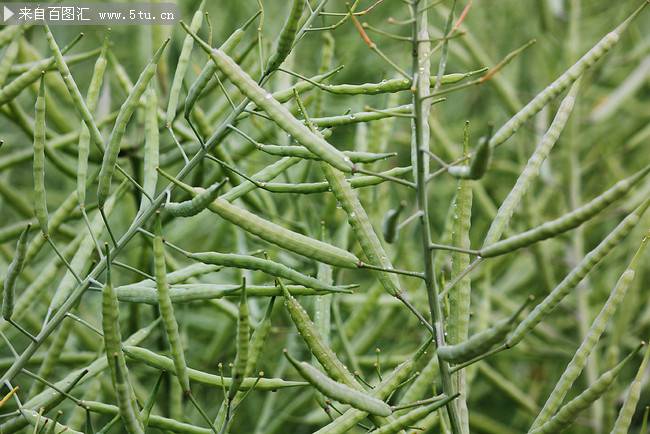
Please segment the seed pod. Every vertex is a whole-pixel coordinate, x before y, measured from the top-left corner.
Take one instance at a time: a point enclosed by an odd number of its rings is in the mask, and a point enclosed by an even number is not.
[[[629,430],[641,392],[643,379],[646,373],[646,369],[650,358],[650,349],[646,349],[644,356],[636,375],[631,385],[630,385],[628,393],[620,410],[614,426],[611,432],[613,434],[627,434]],[[646,432],[645,430],[641,430],[640,433]]]
[[[259,270],[276,277],[285,278],[294,282],[317,290],[337,292],[341,289],[321,282],[317,279],[303,274],[290,268],[283,264],[269,260],[247,255],[231,254],[226,254],[214,252],[205,252],[201,253],[189,253],[187,256],[192,259],[208,264],[220,265],[228,267],[232,267],[250,270]]]
[[[143,434],[144,431],[135,400],[128,378],[128,372],[121,346],[121,339],[118,301],[112,283],[109,250],[106,246],[107,275],[105,284],[102,291],[102,328],[108,364],[110,369],[122,420],[126,431],[130,434]]]
[[[81,432],[70,429],[69,427],[61,424],[38,413],[33,410],[23,409],[21,407],[20,412],[30,425],[34,426],[34,432],[38,432],[43,429],[47,426],[49,430],[53,430],[57,433],[82,434]]]
[[[601,310],[585,335],[579,347],[554,387],[546,402],[530,428],[534,429],[548,421],[557,410],[577,378],[579,377],[587,363],[587,359],[598,342],[610,319],[625,296],[635,276],[637,262],[643,253],[649,237],[645,237],[627,268],[620,277]]]
[[[286,157],[298,157],[303,159],[320,160],[318,156],[314,154],[306,148],[301,146],[291,146],[271,145],[256,143],[256,148],[271,155]],[[353,163],[370,163],[387,159],[396,156],[396,153],[376,153],[353,151],[343,151],[344,155],[348,156]]]
[[[156,169],[159,165],[159,158],[160,154],[159,149],[160,142],[159,137],[157,112],[158,110],[158,101],[156,87],[151,81],[144,97],[146,102],[144,117],[144,130],[145,137],[143,171],[143,182],[142,186],[145,193],[150,197],[154,197],[156,193],[156,189],[158,178],[158,173]],[[140,207],[140,211],[144,210],[149,203],[147,196],[143,194],[141,198]]]
[[[536,114],[551,100],[560,94],[582,75],[585,71],[589,69],[613,47],[617,44],[622,33],[630,22],[647,4],[645,1],[636,11],[614,30],[606,35],[576,62],[530,101],[522,108],[499,129],[490,140],[490,147],[497,147],[514,134],[523,123],[530,119]]]
[[[573,423],[580,412],[587,408],[604,394],[612,384],[623,367],[629,362],[642,346],[639,346],[636,350],[631,353],[620,362],[612,369],[604,373],[583,392],[563,406],[550,420],[539,427],[529,431],[529,434],[555,434],[565,429]]]
[[[4,51],[3,57],[0,60],[0,90],[3,87],[10,72],[11,67],[14,63],[19,50],[20,39],[22,36],[24,28],[20,26],[19,30],[14,34],[8,46]]]
[[[509,318],[502,319],[491,327],[473,335],[463,342],[453,345],[445,345],[438,348],[437,353],[440,359],[444,360],[451,363],[458,364],[474,359],[474,358],[486,353],[496,345],[504,341],[504,340],[513,327],[517,318],[533,298],[528,298],[524,304]]]
[[[14,310],[15,288],[17,279],[23,269],[25,256],[27,248],[27,236],[30,229],[31,225],[27,225],[21,234],[17,244],[14,257],[8,268],[4,281],[4,287],[2,309],[2,317],[9,322],[13,314]]]
[[[340,170],[346,172],[352,172],[353,166],[348,157],[321,137],[314,133],[300,121],[293,116],[284,106],[274,99],[271,94],[263,89],[225,53],[218,49],[213,49],[196,36],[196,40],[209,55],[218,68],[245,96],[249,98],[273,120],[276,124],[290,135],[298,142],[325,161]],[[188,30],[186,25],[184,29]]]
[[[395,209],[391,209],[385,214],[382,225],[382,230],[384,239],[388,244],[393,243],[397,238],[398,234],[398,230],[399,216],[407,204],[404,202],[400,202],[399,206]]]
[[[149,63],[142,72],[132,90],[121,107],[116,120],[115,125],[110,135],[103,159],[98,180],[98,203],[100,208],[102,208],[110,192],[110,187],[112,176],[116,166],[122,138],[125,132],[128,123],[134,111],[146,89],[149,83],[155,74],[158,63],[169,40],[166,40],[163,44],[156,52]]]
[[[580,84],[580,79],[572,85],[566,97],[562,101],[550,126],[540,141],[517,180],[512,189],[499,207],[498,211],[491,224],[483,244],[485,246],[495,243],[500,239],[522,198],[526,193],[533,179],[538,176],[542,164],[547,158],[567,123],[576,101],[576,97]]]
[[[351,388],[344,384],[336,382],[325,375],[317,369],[305,362],[300,362],[290,356],[286,348],[284,351],[285,356],[299,373],[304,378],[318,390],[325,395],[333,399],[342,403],[348,404],[357,409],[372,414],[385,417],[391,415],[392,411],[390,406],[384,402],[378,399],[364,393]]]
[[[650,171],[650,165],[635,174],[618,182],[609,189],[586,204],[572,211],[557,219],[545,223],[537,227],[487,246],[479,251],[479,255],[484,258],[502,255],[554,236],[579,226],[597,214],[613,202],[623,197],[633,186],[644,178]]]
[[[45,113],[46,108],[45,103],[45,85],[44,76],[42,76],[36,101],[35,110],[34,137],[33,145],[34,149],[33,176],[34,180],[34,192],[35,196],[34,203],[35,214],[39,223],[41,230],[45,236],[49,236],[48,223],[48,217],[45,186],[45,148],[46,136]]]
[[[176,373],[178,379],[182,390],[187,394],[190,390],[190,383],[187,371],[187,366],[176,319],[174,314],[174,310],[169,292],[169,285],[166,279],[167,275],[165,261],[164,245],[163,244],[160,216],[156,216],[156,235],[153,241],[154,263],[159,309],[161,315],[174,362]]]
[[[249,352],[250,328],[250,323],[249,310],[246,296],[245,281],[244,281],[241,293],[239,308],[239,315],[237,325],[237,336],[236,345],[237,351],[232,370],[232,382],[229,388],[227,398],[231,403],[242,383],[248,362]]]
[[[88,159],[90,152],[90,131],[82,120],[80,129],[78,145],[77,185],[78,200],[81,207],[85,209],[85,204],[88,164]],[[90,113],[94,112],[97,106],[107,64],[106,54],[109,40],[107,35],[104,41],[100,55],[97,59],[94,67],[86,98],[86,104]]]
[[[210,203],[217,199],[220,191],[227,181],[225,180],[211,185],[208,189],[195,189],[201,192],[192,198],[192,199],[178,203],[169,203],[165,204],[165,210],[169,211],[172,216],[179,217],[188,217],[196,215],[208,207]]]
[[[236,206],[221,198],[218,198],[209,204],[208,209],[217,214],[226,220],[263,239],[286,249],[310,258],[333,265],[348,268],[357,268],[360,260],[351,253],[334,246],[289,230]],[[179,181],[161,171],[159,171],[194,197],[202,192],[190,186]]]
[[[521,341],[527,333],[537,326],[540,321],[553,310],[572,289],[576,287],[589,272],[593,268],[613,249],[617,246],[636,225],[650,204],[649,198],[633,212],[620,222],[614,230],[595,248],[586,255],[581,261],[551,292],[543,301],[536,306],[507,339],[505,346],[509,348]]]
[[[293,0],[292,3],[291,9],[277,39],[276,45],[270,58],[267,64],[265,74],[267,75],[279,68],[291,51],[298,30],[299,22],[303,12],[305,0]]]
[[[191,36],[187,35],[184,39],[181,51],[178,59],[177,64],[169,94],[166,116],[166,124],[169,128],[173,123],[176,116],[176,111],[184,78],[188,68],[194,42]],[[205,0],[202,0],[191,21],[190,26],[191,31],[195,33],[200,29],[203,21],[203,9],[205,5]]]

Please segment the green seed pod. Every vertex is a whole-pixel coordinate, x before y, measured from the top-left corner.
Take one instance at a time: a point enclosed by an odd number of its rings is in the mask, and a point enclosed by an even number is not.
[[[165,210],[169,211],[172,216],[179,217],[188,217],[196,215],[208,207],[210,203],[218,198],[220,190],[225,185],[226,180],[213,184],[207,189],[203,190],[197,188],[196,190],[201,192],[189,200],[178,203],[169,203],[165,204]]]
[[[487,329],[473,335],[466,340],[458,344],[441,346],[437,350],[437,355],[441,359],[451,363],[458,364],[471,360],[481,355],[486,353],[495,346],[504,341],[509,332],[513,329],[516,319],[532,299],[530,298],[509,318],[503,319]]]
[[[634,413],[641,394],[642,386],[642,382],[645,375],[647,366],[650,359],[650,349],[646,349],[644,356],[636,375],[630,387],[627,395],[611,432],[613,434],[627,434],[629,430]],[[642,428],[641,433],[646,432]]]
[[[604,394],[614,381],[621,370],[633,357],[641,347],[640,346],[610,370],[604,373],[584,391],[566,404],[547,422],[535,429],[529,431],[529,434],[555,434],[565,429],[573,423],[580,412],[587,408]]]
[[[3,87],[10,72],[12,66],[15,61],[17,55],[19,50],[20,40],[22,36],[24,28],[20,26],[19,30],[14,34],[8,46],[5,50],[2,58],[0,61],[0,90]]]
[[[480,141],[474,154],[470,162],[469,166],[464,166],[456,165],[448,167],[448,173],[456,178],[476,180],[482,178],[489,166],[492,151],[489,145],[489,138],[483,137]]]
[[[88,128],[83,121],[80,128],[78,147],[77,184],[78,201],[81,207],[85,209],[86,186],[87,182],[88,160],[90,152],[90,133]],[[108,47],[108,35],[104,41],[100,55],[97,59],[94,67],[86,98],[86,105],[91,112],[94,112],[97,106],[107,64],[106,54]]]
[[[35,107],[34,142],[33,141],[34,153],[33,171],[34,185],[34,207],[36,216],[42,231],[45,236],[49,236],[48,221],[48,217],[45,186],[45,150],[46,136],[45,113],[46,108],[45,103],[45,82],[43,76],[41,80]]]
[[[613,249],[617,246],[636,225],[650,204],[650,199],[647,200],[620,222],[614,230],[595,248],[586,255],[581,261],[551,292],[543,301],[536,306],[507,339],[505,346],[509,348],[521,341],[527,333],[537,326],[537,324],[557,306],[571,290],[575,288],[589,272],[593,268]]]
[[[304,8],[305,0],[293,0],[292,3],[291,9],[283,26],[278,37],[272,56],[268,60],[265,73],[267,75],[279,68],[291,51],[297,33],[300,20]]]
[[[283,264],[269,260],[247,255],[231,254],[227,254],[212,252],[205,252],[203,253],[189,253],[187,257],[208,264],[220,265],[228,267],[232,267],[250,270],[259,270],[276,277],[284,278],[313,289],[324,291],[338,292],[341,288],[323,283],[316,279],[301,273],[290,268]]]
[[[97,194],[99,207],[102,208],[110,192],[110,186],[113,173],[116,167],[118,155],[120,150],[122,138],[125,132],[128,123],[135,109],[148,86],[156,71],[157,65],[169,40],[166,40],[163,44],[156,52],[149,63],[142,72],[132,90],[121,107],[116,120],[115,125],[110,135],[103,159],[98,180],[98,190]]]
[[[586,204],[572,211],[557,219],[545,223],[537,227],[487,246],[479,251],[479,255],[484,258],[502,255],[551,237],[577,227],[597,214],[613,202],[623,197],[632,187],[643,179],[650,171],[650,165],[635,174],[618,182],[609,189]]]
[[[209,55],[220,71],[247,97],[261,109],[281,128],[289,134],[298,142],[325,161],[340,170],[346,172],[352,172],[353,166],[348,157],[321,137],[313,132],[300,121],[293,116],[284,106],[274,99],[272,95],[259,86],[248,74],[227,55],[219,49],[213,49],[197,37],[196,40]],[[211,147],[210,140],[205,146]]]
[[[188,34],[184,39],[181,51],[178,59],[177,64],[169,94],[166,116],[166,123],[170,128],[173,123],[176,116],[176,111],[184,78],[188,68],[194,42],[193,38]],[[203,21],[203,9],[205,5],[205,0],[202,0],[191,21],[190,26],[191,31],[195,33],[200,29]]]
[[[5,320],[9,321],[13,315],[14,309],[15,290],[16,282],[24,266],[25,255],[27,248],[27,236],[31,226],[29,224],[22,232],[18,241],[14,257],[8,268],[4,281],[4,287],[2,309],[2,316]]]
[[[383,220],[382,227],[383,236],[385,241],[390,244],[394,242],[397,238],[398,234],[398,230],[399,216],[407,204],[404,202],[400,202],[399,206],[394,209],[390,209],[385,215]]]
[[[232,375],[233,380],[229,388],[227,398],[231,403],[242,383],[248,363],[249,352],[250,326],[249,308],[248,306],[244,281],[241,293],[239,308],[239,315],[237,325],[237,336],[236,345],[237,351],[235,360],[233,364]]]
[[[184,352],[176,319],[174,314],[174,310],[170,296],[170,290],[169,285],[166,279],[167,275],[160,217],[159,214],[156,218],[156,235],[153,241],[154,263],[159,309],[169,343],[177,377],[183,392],[189,393],[190,389],[190,384]]]
[[[120,328],[118,300],[112,284],[111,276],[110,257],[108,247],[106,247],[107,273],[106,282],[102,291],[102,328],[108,365],[110,369],[122,420],[126,431],[130,434],[143,434],[144,431],[135,400],[128,378],[128,372],[122,349],[122,344]]]
[[[52,420],[33,410],[20,409],[20,412],[30,425],[34,426],[34,432],[39,432],[47,427],[57,433],[82,434],[81,432],[73,430],[66,426]]]
[[[156,169],[159,164],[159,148],[160,142],[159,137],[157,113],[158,109],[158,101],[156,88],[151,81],[149,87],[145,94],[145,99],[146,103],[144,117],[145,140],[144,149],[143,178],[143,191],[150,197],[154,197],[156,193],[156,189],[158,178],[158,173]],[[141,198],[140,207],[140,211],[144,210],[149,203],[147,196],[143,194]]]
[[[304,378],[318,390],[326,396],[342,403],[348,404],[357,409],[372,414],[385,417],[392,415],[392,410],[390,406],[382,401],[369,395],[351,388],[344,384],[336,382],[325,375],[317,369],[305,362],[300,362],[290,356],[287,350],[284,351],[285,356],[299,373]]]

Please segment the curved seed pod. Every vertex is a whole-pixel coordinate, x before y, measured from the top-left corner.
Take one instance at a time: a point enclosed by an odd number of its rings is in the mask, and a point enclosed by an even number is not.
[[[276,193],[287,193],[310,194],[325,193],[330,191],[330,187],[327,181],[321,182],[301,183],[297,184],[272,182],[273,183],[264,183],[264,188],[269,191]],[[368,175],[364,176],[354,176],[349,179],[350,186],[355,189],[377,185],[387,181],[386,176],[394,177],[406,175],[412,171],[411,165],[404,167],[397,167],[380,173],[381,176]],[[232,190],[222,196],[227,197]]]
[[[324,395],[342,403],[348,404],[357,409],[372,414],[385,417],[392,414],[392,410],[390,406],[384,402],[365,393],[355,390],[344,384],[336,382],[328,377],[317,369],[305,362],[300,362],[290,356],[285,348],[284,354],[301,376],[311,384]]]
[[[397,238],[398,234],[398,230],[399,216],[407,204],[404,202],[400,202],[399,206],[394,209],[390,209],[385,215],[382,224],[382,229],[384,240],[388,243],[393,243]]]
[[[189,200],[178,203],[168,203],[163,207],[172,215],[176,217],[188,217],[196,215],[208,207],[210,203],[217,199],[220,191],[227,181],[228,180],[224,180],[211,186],[207,189],[195,189],[201,192]]]
[[[360,261],[355,255],[342,249],[320,241],[289,230],[236,206],[221,198],[218,198],[209,204],[208,209],[241,228],[271,243],[310,258],[333,265],[348,268],[357,268]],[[196,196],[202,192],[169,176],[169,179],[194,196]]]
[[[497,147],[514,134],[523,123],[530,119],[536,114],[551,100],[557,96],[567,88],[582,75],[585,71],[589,69],[613,47],[617,44],[622,33],[632,19],[638,15],[645,6],[647,6],[647,2],[644,2],[635,12],[614,30],[606,35],[576,62],[530,101],[522,108],[499,129],[490,140],[490,147]]]
[[[580,80],[577,80],[572,86],[560,105],[554,118],[550,126],[542,138],[531,156],[512,189],[499,207],[498,211],[491,224],[483,244],[485,246],[495,243],[500,239],[522,198],[526,193],[533,179],[538,176],[542,164],[547,158],[567,123],[570,115],[573,110],[580,84]]]
[[[308,315],[298,301],[291,295],[286,287],[280,279],[276,280],[283,291],[284,303],[298,331],[303,338],[308,348],[324,369],[335,381],[341,382],[351,387],[357,388],[361,390],[360,386],[356,380],[346,367],[342,364],[330,347],[325,344],[322,337],[311,320]]]
[[[192,37],[187,35],[184,39],[181,51],[178,59],[177,64],[169,94],[166,116],[166,125],[171,126],[175,119],[182,85],[189,63],[194,41]],[[200,29],[203,21],[203,9],[205,5],[205,0],[202,0],[191,21],[190,26],[191,31],[195,33]]]
[[[38,432],[43,429],[47,426],[49,430],[55,430],[52,432],[60,433],[79,434],[83,434],[57,422],[42,415],[34,410],[20,409],[20,412],[30,425],[34,426],[34,432]]]
[[[101,209],[109,195],[112,176],[116,166],[122,138],[125,132],[128,123],[134,111],[146,89],[149,83],[155,74],[158,63],[169,40],[168,38],[156,52],[149,63],[142,72],[129,95],[121,107],[116,120],[115,125],[110,135],[103,159],[98,180],[98,204]]]
[[[157,111],[158,111],[158,101],[156,88],[151,82],[144,96],[146,103],[144,117],[145,140],[144,149],[143,178],[143,190],[150,198],[155,196],[158,177],[158,173],[156,169],[159,164],[159,137]],[[143,194],[141,198],[140,207],[141,212],[149,203],[149,199]]]
[[[173,361],[171,359],[141,347],[125,345],[123,348],[124,353],[130,358],[144,363],[155,368],[175,373]],[[286,388],[306,386],[308,383],[300,381],[288,381],[277,378],[252,378],[248,377],[243,379],[239,387],[240,390],[248,390],[254,387],[257,390],[267,391]],[[192,381],[213,386],[221,387],[223,386],[228,387],[233,383],[233,378],[206,373],[192,368],[188,368],[188,373]]]
[[[586,255],[581,261],[551,292],[543,301],[536,306],[507,339],[505,346],[509,348],[521,341],[527,333],[537,326],[540,321],[553,310],[572,289],[576,287],[589,272],[593,268],[615,247],[620,243],[623,239],[636,225],[650,204],[650,199],[647,200],[620,222],[614,230],[595,248]]]
[[[244,280],[241,294],[239,308],[239,313],[237,325],[236,355],[232,370],[232,382],[229,388],[227,398],[229,403],[231,403],[240,387],[244,377],[248,363],[249,351],[250,329],[250,322],[249,309],[246,294],[245,282]]]
[[[88,164],[88,159],[90,151],[90,131],[82,120],[80,129],[78,145],[77,185],[77,190],[78,200],[81,207],[85,209],[85,204]],[[107,60],[106,55],[108,47],[108,36],[106,36],[100,54],[95,63],[86,98],[86,104],[89,111],[94,112],[97,106],[105,72],[107,65]]]
[[[430,341],[420,347],[411,358],[400,364],[371,391],[370,395],[381,400],[387,400],[394,391],[398,388],[412,375],[415,370],[420,358],[427,354],[427,350],[430,345]],[[356,425],[368,416],[368,413],[357,409],[349,409],[342,415],[315,433],[322,434],[342,434],[350,432]],[[388,420],[381,425],[385,425],[393,421]]]
[[[167,276],[165,261],[165,257],[160,218],[159,214],[156,219],[156,235],[153,241],[154,263],[155,274],[158,298],[158,304],[163,323],[169,343],[177,377],[183,392],[188,393],[190,390],[190,383],[183,349],[176,319],[174,314],[174,310],[170,296],[170,289],[166,278]]]
[[[379,83],[348,84],[328,85],[321,85],[320,88],[330,93],[348,95],[373,95],[378,94],[393,93],[410,90],[412,85],[411,80],[403,78],[387,79]],[[453,73],[443,75],[440,82],[442,84],[452,84],[457,83],[469,77],[485,72],[488,68],[483,68],[465,73]],[[430,88],[436,87],[437,76],[430,76]]]
[[[35,214],[39,223],[41,230],[45,236],[49,236],[48,223],[48,217],[45,186],[45,148],[46,136],[45,113],[46,108],[45,103],[45,84],[44,77],[42,76],[36,101],[35,110],[34,137],[33,145],[34,149],[33,174],[34,182],[34,191],[35,195],[34,204]]]
[[[214,252],[204,252],[200,253],[188,253],[187,256],[192,259],[208,264],[212,264],[251,270],[259,270],[273,276],[284,278],[313,289],[327,291],[338,292],[341,288],[323,283],[316,279],[294,270],[281,263],[248,255],[232,254],[226,254]]]
[[[44,71],[48,70],[51,66],[55,64],[55,57],[52,57],[44,64],[37,63],[28,70],[0,89],[0,106],[1,106],[15,99],[19,95],[22,90],[26,88],[39,79]],[[65,47],[61,49],[61,53],[65,53],[71,49],[81,38],[83,36],[79,35]]]
[[[343,174],[327,164],[321,164],[321,168],[337,200],[345,211],[350,225],[369,263],[387,269],[392,269],[393,266],[382,246],[358,197]],[[391,295],[397,297],[402,297],[402,291],[398,277],[394,274],[382,272],[378,274],[378,279],[386,291]]]
[[[531,429],[535,429],[549,420],[561,404],[571,387],[582,372],[587,363],[587,359],[598,342],[610,319],[625,296],[629,287],[634,280],[637,262],[642,254],[649,238],[645,237],[629,265],[620,277],[601,310],[593,322],[576,352],[559,379],[542,409],[531,426]]]
[[[437,350],[437,355],[441,359],[451,363],[458,364],[471,360],[487,352],[496,345],[504,341],[509,332],[513,329],[516,319],[533,298],[528,298],[524,304],[509,318],[502,319],[491,327],[473,335],[466,340],[458,344],[441,346]]]
[[[489,165],[492,153],[488,138],[482,137],[480,140],[476,150],[471,159],[469,166],[462,165],[456,165],[448,167],[448,173],[456,178],[476,180],[482,178],[486,172]]]
[[[247,97],[251,99],[260,109],[264,110],[271,119],[281,128],[289,134],[299,143],[328,163],[340,170],[346,172],[352,172],[353,166],[348,157],[321,137],[314,133],[306,126],[292,115],[284,106],[274,99],[272,95],[259,86],[248,74],[227,55],[219,49],[213,49],[203,41],[191,33],[217,66],[220,71]],[[184,29],[188,30],[186,25]]]
[[[256,148],[271,155],[287,157],[298,157],[303,159],[320,160],[318,156],[314,154],[306,148],[301,146],[291,146],[271,145],[256,143]],[[396,156],[396,153],[376,153],[353,151],[343,151],[344,155],[348,156],[353,163],[370,163],[387,159]]]
[[[629,389],[628,393],[622,406],[613,428],[610,434],[628,434],[632,418],[634,415],[636,407],[640,397],[642,386],[642,382],[645,375],[647,366],[650,359],[650,349],[646,349],[644,356],[637,373]],[[640,433],[646,432],[645,430],[641,430]]]
[[[604,373],[584,391],[566,404],[549,420],[538,428],[529,431],[529,434],[555,434],[565,429],[573,423],[580,412],[587,408],[604,394],[614,381],[621,370],[633,357],[643,345],[642,345],[627,356],[612,369]]]
[[[143,434],[144,431],[135,400],[128,378],[128,372],[121,346],[122,344],[120,328],[118,300],[111,279],[111,271],[109,250],[106,246],[107,275],[105,284],[102,291],[102,328],[107,360],[116,393],[120,414],[126,431],[130,434]]]
[[[447,397],[435,401],[429,404],[421,406],[408,412],[389,423],[378,428],[378,429],[371,431],[372,434],[396,434],[414,425],[419,421],[438,409],[444,406],[458,397],[458,393],[455,396]]]
[[[14,257],[7,270],[4,281],[4,285],[2,309],[2,317],[9,322],[13,314],[14,310],[15,288],[17,279],[21,272],[24,265],[24,261],[27,248],[27,236],[30,229],[31,225],[27,225],[21,234],[17,244]]]
[[[278,37],[275,47],[273,51],[273,55],[269,58],[266,68],[265,75],[267,75],[279,68],[291,51],[298,29],[300,19],[304,8],[305,0],[293,0],[292,3],[291,9],[283,26]]]
[[[613,202],[623,197],[632,187],[646,176],[650,171],[650,165],[635,174],[618,182],[609,189],[586,204],[557,219],[545,223],[537,227],[497,242],[481,249],[478,254],[483,258],[498,256],[551,237],[579,226],[597,214]]]

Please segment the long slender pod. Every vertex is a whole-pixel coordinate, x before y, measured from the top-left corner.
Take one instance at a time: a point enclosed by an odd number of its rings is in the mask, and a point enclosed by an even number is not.
[[[2,317],[7,321],[11,320],[14,310],[15,289],[18,278],[24,266],[27,247],[27,238],[30,227],[30,225],[28,225],[21,234],[18,241],[13,259],[9,265],[4,280],[4,285],[2,305]]]
[[[159,309],[160,313],[170,347],[177,378],[184,393],[190,393],[190,384],[184,352],[176,319],[171,299],[169,293],[170,288],[167,279],[167,274],[165,262],[165,255],[160,216],[156,217],[156,235],[153,241],[154,261],[154,265]]]
[[[339,383],[331,379],[317,369],[305,362],[300,362],[295,359],[285,350],[285,356],[299,373],[305,379],[323,394],[339,402],[348,404],[355,408],[371,414],[382,416],[388,416],[392,414],[391,407],[384,402],[367,394],[351,388],[345,384]]]
[[[150,197],[155,197],[158,178],[158,173],[156,170],[159,164],[160,153],[159,149],[160,145],[157,114],[158,106],[158,100],[156,88],[151,82],[148,89],[145,93],[145,97],[146,105],[144,111],[144,121],[145,137],[144,150],[143,173],[143,182],[142,186],[145,193]],[[140,211],[144,210],[149,203],[147,196],[143,194],[140,203]]]
[[[483,248],[478,252],[481,257],[487,258],[502,255],[554,236],[579,226],[594,216],[615,201],[623,197],[632,187],[643,179],[650,171],[650,165],[635,174],[618,182],[613,186],[586,204],[572,211],[557,219],[545,223],[537,227],[487,246]]]
[[[565,429],[575,421],[577,415],[583,410],[587,408],[604,394],[614,381],[624,366],[630,361],[643,345],[641,345],[627,356],[613,368],[604,373],[593,383],[585,390],[576,397],[560,408],[556,414],[546,422],[537,428],[529,431],[529,434],[555,434]]]
[[[300,19],[304,10],[305,0],[292,0],[292,5],[285,22],[279,34],[272,54],[267,63],[265,70],[268,71],[275,71],[282,64],[289,54],[294,43],[298,30]]]
[[[85,212],[88,165],[88,160],[90,152],[90,131],[84,122],[81,122],[78,144],[77,186],[77,194],[80,207]],[[106,36],[101,52],[95,63],[87,93],[86,100],[86,104],[91,113],[96,109],[107,65],[108,36]]]
[[[166,124],[170,129],[175,119],[181,90],[186,72],[188,68],[194,42],[193,38],[187,34],[184,39],[181,51],[177,62],[173,80],[169,93],[166,115]],[[203,21],[203,11],[206,1],[202,0],[198,8],[195,12],[191,21],[190,26],[191,31],[195,33],[200,29]]]
[[[551,100],[557,96],[567,88],[581,76],[584,72],[590,68],[619,42],[621,35],[635,17],[647,6],[648,2],[644,1],[641,6],[637,9],[622,23],[612,31],[606,35],[588,51],[575,63],[555,80],[539,93],[501,127],[497,130],[490,140],[490,147],[496,147],[502,144],[515,133],[522,124],[531,118],[536,114]]]
[[[438,409],[452,401],[458,397],[458,395],[455,396],[447,397],[446,396],[429,404],[423,405],[408,412],[397,418],[393,421],[375,430],[371,431],[372,434],[396,434],[412,426],[417,426],[417,422],[429,415],[433,413]]]
[[[635,412],[636,407],[640,397],[642,388],[642,382],[645,375],[648,363],[650,359],[650,348],[645,351],[643,359],[638,369],[638,372],[629,388],[629,389],[614,426],[612,429],[611,434],[625,434],[629,432],[631,422]],[[642,433],[646,431],[642,428],[639,432]]]
[[[36,101],[35,110],[34,139],[33,143],[34,151],[33,171],[34,187],[34,210],[42,232],[45,236],[49,236],[47,203],[46,202],[45,177],[45,151],[46,135],[45,112],[46,108],[45,103],[45,81],[43,76],[40,82],[38,94]]]
[[[571,87],[569,91],[562,101],[550,126],[539,142],[512,189],[502,203],[491,223],[482,246],[486,247],[499,241],[510,221],[515,210],[528,190],[532,182],[539,174],[543,163],[547,158],[567,123],[573,110],[580,85],[580,80],[577,80]]]
[[[107,360],[116,394],[121,416],[125,430],[130,434],[144,434],[144,430],[128,377],[128,372],[122,348],[118,300],[113,286],[111,277],[110,256],[108,247],[106,247],[106,255],[107,267],[106,282],[102,291],[102,328]]]
[[[527,333],[537,326],[541,320],[553,310],[571,290],[575,288],[589,272],[593,268],[613,249],[617,246],[636,225],[650,204],[650,199],[648,199],[618,224],[597,247],[590,251],[581,261],[551,292],[546,298],[533,309],[530,313],[517,327],[507,339],[505,346],[509,348],[515,345],[523,339]]]
[[[109,195],[112,176],[116,167],[118,155],[121,147],[122,138],[126,130],[127,125],[140,99],[146,90],[149,83],[155,74],[158,63],[169,40],[166,40],[163,44],[156,52],[148,64],[142,72],[132,90],[121,107],[116,120],[115,125],[109,137],[107,146],[104,154],[98,180],[98,185],[97,198],[100,209],[102,208]]]
[[[646,236],[626,269],[621,275],[600,312],[593,322],[585,337],[550,394],[544,406],[531,426],[533,430],[548,421],[557,410],[571,387],[586,365],[588,358],[604,331],[609,320],[625,296],[629,287],[634,280],[639,259],[644,252],[648,240]]]

